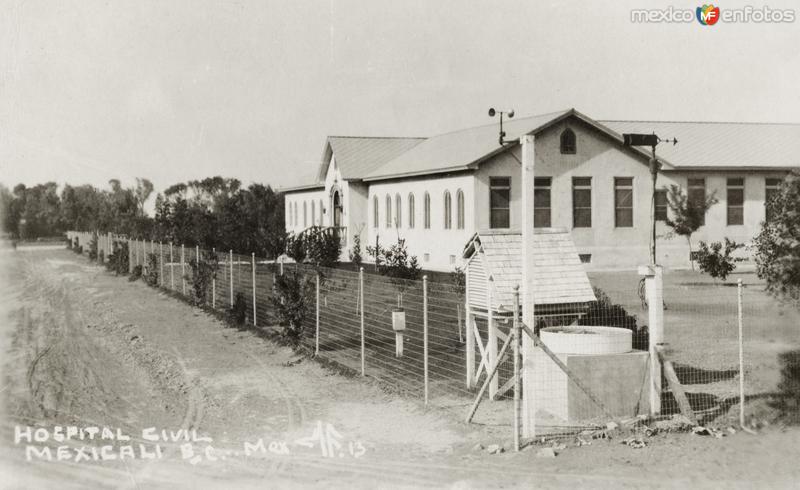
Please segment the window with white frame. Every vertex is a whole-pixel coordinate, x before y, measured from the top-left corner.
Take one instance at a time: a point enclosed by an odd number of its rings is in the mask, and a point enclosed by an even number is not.
[[[539,228],[546,228],[551,227],[551,195],[552,177],[534,177],[534,227]]]
[[[614,200],[615,210],[614,219],[615,227],[633,227],[633,178],[629,177],[616,177],[614,180]]]
[[[462,190],[458,188],[457,193],[457,229],[464,229],[465,225],[465,205],[464,194]]]
[[[373,227],[378,230],[380,221],[379,220],[379,204],[378,197],[374,195],[373,200]]]
[[[430,229],[430,224],[431,204],[429,192],[425,192],[424,199],[424,229]]]
[[[510,228],[510,223],[511,181],[511,177],[490,177],[490,228]]]
[[[413,230],[415,223],[415,209],[414,194],[409,192],[408,199],[408,227]]]
[[[386,219],[385,224],[386,228],[392,228],[392,201],[391,196],[387,194],[385,198],[385,207]]]
[[[402,204],[401,197],[398,192],[395,197],[395,225],[398,229],[402,227]]]
[[[744,224],[744,178],[727,178],[727,225],[740,225]]]
[[[444,229],[451,229],[452,225],[451,200],[451,195],[449,191],[445,191],[443,200],[444,202]]]

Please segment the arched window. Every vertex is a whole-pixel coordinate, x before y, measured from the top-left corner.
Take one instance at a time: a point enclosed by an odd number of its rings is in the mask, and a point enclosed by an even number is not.
[[[299,218],[297,202],[296,201],[293,205],[294,221],[295,226],[297,226],[299,223]]]
[[[288,202],[290,203],[287,203],[287,217],[289,226],[293,225],[292,203]]]
[[[303,227],[306,228],[307,226],[307,203],[305,200],[303,203]]]
[[[318,223],[321,227],[323,224],[323,217],[324,211],[323,202],[321,198],[319,201],[319,223]]]
[[[431,208],[430,195],[426,192],[424,196],[424,229],[430,229],[430,212]]]
[[[316,226],[317,225],[316,220],[316,205],[314,201],[312,201],[311,204],[311,222],[312,226]]]
[[[561,134],[560,139],[560,150],[562,154],[576,154],[576,135],[570,128],[566,128]]]
[[[444,196],[444,229],[451,229],[452,225],[451,218],[452,220],[451,205],[451,195],[449,191],[445,191]]]
[[[395,226],[399,228],[402,226],[402,202],[399,193],[395,197]]]
[[[464,195],[462,190],[458,188],[457,193],[457,229],[464,229],[465,220],[464,217]]]
[[[379,224],[379,206],[378,197],[374,195],[373,200],[373,227],[378,230]]]
[[[386,228],[392,228],[392,203],[391,196],[387,194],[385,199],[386,213]]]
[[[408,226],[413,229],[415,224],[415,211],[414,194],[409,192],[408,199]]]

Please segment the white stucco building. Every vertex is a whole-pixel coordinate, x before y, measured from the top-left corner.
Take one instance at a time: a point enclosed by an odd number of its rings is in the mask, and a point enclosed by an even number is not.
[[[404,237],[409,249],[425,269],[448,271],[460,264],[463,247],[475,232],[493,229],[520,229],[520,135],[535,135],[535,226],[568,228],[587,269],[630,269],[649,261],[652,184],[649,166],[649,149],[624,147],[621,133],[652,133],[679,140],[678,145],[660,144],[657,149],[662,168],[658,176],[656,199],[658,262],[671,267],[689,266],[688,244],[682,237],[669,237],[664,218],[667,212],[665,187],[676,183],[693,198],[714,193],[719,201],[707,213],[705,223],[693,237],[693,242],[728,239],[746,243],[754,237],[766,215],[765,201],[792,169],[800,168],[800,125],[729,123],[630,121],[596,121],[573,109],[509,121],[503,126],[507,134],[503,145],[499,144],[497,123],[424,138],[328,137],[316,182],[286,190],[286,231],[297,233],[312,225],[340,227],[345,238],[343,257],[346,261],[356,233],[361,237],[362,248],[379,240],[384,246]]]

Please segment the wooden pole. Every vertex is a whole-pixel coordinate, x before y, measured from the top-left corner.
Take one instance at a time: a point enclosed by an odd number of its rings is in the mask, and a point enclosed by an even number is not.
[[[473,328],[473,316],[470,304],[470,286],[469,273],[466,273],[465,280],[465,326],[466,343],[465,347],[466,369],[466,385],[467,389],[471,389],[475,383],[474,379],[475,365],[475,340]]]
[[[651,415],[661,414],[662,372],[661,361],[657,349],[664,341],[662,268],[657,265],[650,267],[651,273],[646,275],[646,289],[648,304],[648,324],[650,362],[650,411]]]
[[[361,375],[365,377],[365,326],[364,303],[364,268],[360,266],[359,277],[359,287],[360,309],[360,320],[361,348]]]
[[[171,285],[170,288],[173,292],[175,290],[174,279],[174,261],[173,248],[173,244],[171,241],[169,246],[170,260],[170,281]]]
[[[159,268],[160,266],[159,273],[160,284],[163,289],[164,283],[163,260],[164,260],[163,251],[163,242],[159,241]]]
[[[214,270],[212,277],[212,309],[216,309],[216,270]],[[213,261],[214,264],[218,264],[216,252],[214,247],[212,247],[212,251]]]
[[[535,185],[535,138],[533,134],[528,134],[520,137],[521,152],[521,201],[522,277],[521,291],[522,313],[522,323],[534,327],[536,323],[535,318],[535,296],[534,292],[535,278],[535,265],[534,261],[535,249],[534,197]],[[522,407],[522,432],[524,437],[535,438],[536,416],[536,404],[534,383],[536,350],[535,343],[529,338],[523,335],[522,342]]]
[[[494,362],[487,375],[487,377],[482,385],[476,398],[470,410],[466,419],[467,423],[471,422],[484,394],[494,378],[499,367],[500,362]],[[508,335],[501,349],[500,350],[498,359],[503,357],[509,346],[513,335]]]
[[[423,340],[424,370],[424,402],[427,406],[429,395],[429,342],[428,303],[428,279],[426,274],[423,277]]]
[[[514,360],[514,385],[513,402],[514,408],[513,431],[514,448],[517,453],[520,449],[520,440],[521,394],[521,361],[520,357],[521,341],[519,315],[519,285],[514,287],[514,304],[513,327],[512,335],[514,336],[514,348],[513,352]]]
[[[253,319],[253,325],[257,327],[256,296],[256,267],[255,256],[254,252],[251,253],[252,275],[252,297]]]
[[[234,302],[234,289],[233,282],[234,284],[233,276],[234,272],[233,271],[233,259],[232,248],[229,251],[229,293],[230,307],[233,308]]]
[[[496,326],[494,320],[492,285],[491,279],[487,279],[488,287],[487,320],[487,353],[489,365],[494,365],[498,360],[498,346]],[[499,381],[497,377],[492,377],[489,389],[489,398],[494,400],[497,394],[499,386]]]
[[[745,402],[744,379],[744,365],[743,342],[743,300],[742,295],[743,289],[742,280],[740,277],[737,282],[738,323],[739,364],[740,371],[739,374],[739,389],[740,393],[739,412],[739,417],[740,427],[745,427]]]
[[[182,289],[182,293],[185,297],[186,292],[185,271],[185,247],[183,243],[181,246],[181,275]]]
[[[320,276],[318,272],[316,275],[316,320],[315,343],[315,356],[319,355],[320,328]]]

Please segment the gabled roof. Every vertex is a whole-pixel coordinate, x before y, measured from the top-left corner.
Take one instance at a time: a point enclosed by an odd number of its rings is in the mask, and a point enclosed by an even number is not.
[[[534,300],[536,305],[574,304],[597,301],[569,232],[565,229],[547,228],[537,228],[533,236],[534,246]],[[515,286],[522,286],[522,237],[520,232],[508,230],[491,230],[477,233],[470,239],[463,252],[463,258],[470,259],[477,253],[483,255],[487,269],[486,273],[493,285],[493,303],[497,310],[513,311],[513,296]]]
[[[686,122],[630,121],[599,121],[617,133],[650,133],[654,132],[662,138],[678,138],[677,145],[666,143],[659,144],[656,149],[658,156],[666,158],[676,167],[689,170],[718,169],[740,170],[761,169],[788,169],[800,167],[800,124],[734,123],[708,122]]]
[[[331,156],[335,156],[335,160],[344,180],[359,180],[381,166],[422,142],[425,138],[401,137],[365,137],[331,136],[327,140],[321,164],[318,180],[324,182],[327,169]]]
[[[520,137],[526,134],[535,134],[569,117],[576,117],[622,144],[621,135],[573,109],[504,121],[503,129],[506,133],[506,144],[502,146],[498,142],[499,122],[447,133],[429,138],[364,176],[363,180],[368,181],[458,171],[471,169],[487,159],[517,144]],[[649,159],[649,155],[639,148],[634,147],[629,150]],[[665,169],[671,169],[670,161],[662,160]]]

